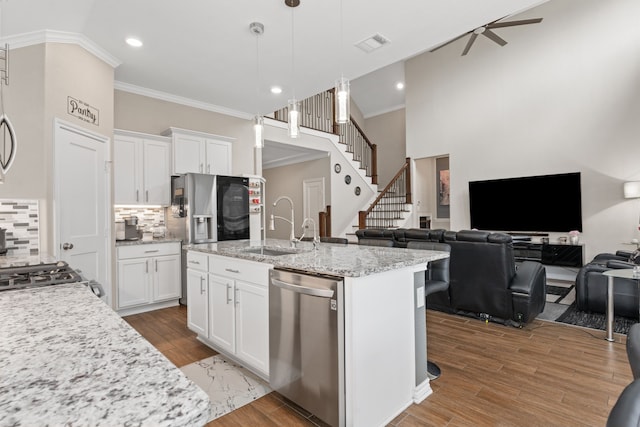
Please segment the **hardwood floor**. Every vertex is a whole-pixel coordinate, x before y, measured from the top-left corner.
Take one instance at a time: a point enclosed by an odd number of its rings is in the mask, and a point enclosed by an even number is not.
[[[418,405],[413,404],[391,422],[391,426],[604,426],[609,412],[623,389],[632,379],[625,348],[626,336],[616,334],[616,343],[604,341],[604,332],[536,320],[522,329],[518,329],[427,310],[427,321],[429,359],[437,363],[444,373],[438,380],[430,382],[434,393]],[[127,321],[178,367],[217,354],[196,340],[195,335],[186,328],[186,307],[176,307],[127,317]],[[208,426],[304,426],[323,425],[320,421],[275,393],[272,393],[212,422]]]

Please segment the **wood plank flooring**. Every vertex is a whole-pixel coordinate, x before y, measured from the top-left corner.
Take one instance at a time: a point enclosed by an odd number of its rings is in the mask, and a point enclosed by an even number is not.
[[[438,364],[444,373],[438,380],[430,382],[434,393],[418,405],[413,404],[389,424],[396,427],[428,426],[604,426],[609,412],[623,389],[632,379],[625,348],[626,336],[616,334],[616,343],[604,341],[604,332],[537,320],[522,329],[518,329],[427,310],[427,323],[429,359]],[[197,341],[194,334],[186,328],[186,307],[179,306],[124,318],[179,368],[217,353]],[[212,422],[207,426],[313,426],[324,424],[276,393],[272,393]]]

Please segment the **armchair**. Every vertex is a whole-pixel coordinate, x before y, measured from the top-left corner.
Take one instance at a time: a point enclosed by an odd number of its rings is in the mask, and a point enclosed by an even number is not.
[[[601,273],[612,269],[633,268],[634,264],[628,261],[632,253],[625,251],[619,251],[614,254],[606,253],[597,255],[592,261],[581,268],[576,276],[576,308],[582,311],[602,313],[606,313],[607,289],[607,277]],[[637,280],[629,279],[616,279],[614,289],[614,314],[628,317],[637,318],[639,304]]]

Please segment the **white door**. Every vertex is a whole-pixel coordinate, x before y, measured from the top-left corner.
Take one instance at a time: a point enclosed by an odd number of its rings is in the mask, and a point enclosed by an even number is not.
[[[236,308],[236,355],[241,359],[268,375],[269,359],[269,336],[268,291],[266,287],[236,280],[237,295]]]
[[[319,220],[319,212],[326,210],[325,201],[325,188],[324,177],[321,178],[309,179],[303,181],[303,210],[304,218],[312,218],[318,226]]]
[[[154,290],[153,301],[156,302],[181,298],[181,255],[169,255],[156,257],[152,259],[153,264],[152,268],[154,277]]]
[[[118,288],[117,305],[117,309],[122,309],[150,303],[151,299],[151,280],[152,276],[149,274],[150,266],[152,260],[148,258],[134,258],[132,259],[119,260],[117,263]]]
[[[207,140],[206,141],[206,147],[207,165],[205,173],[223,175],[231,175],[231,160],[232,152],[231,143],[223,141]]]
[[[54,172],[55,180],[54,202],[55,218],[55,255],[69,264],[72,268],[80,270],[86,278],[96,280],[101,283],[106,294],[106,302],[111,305],[110,264],[110,228],[108,195],[110,191],[109,169],[107,165],[109,149],[109,138],[86,131],[56,120],[55,125],[55,168]]]
[[[118,172],[114,174],[114,204],[137,204],[141,202],[140,196],[141,178],[140,168],[142,163],[140,158],[142,151],[139,146],[141,142],[139,139],[125,136],[116,136],[114,139],[114,170]]]
[[[235,353],[235,320],[234,322],[235,304],[234,285],[233,280],[223,277],[209,274],[208,278],[209,286],[209,335],[211,340],[225,350],[231,353]]]
[[[187,302],[188,300],[187,312],[188,328],[198,334],[208,338],[208,296],[207,273],[189,269],[187,269]]]

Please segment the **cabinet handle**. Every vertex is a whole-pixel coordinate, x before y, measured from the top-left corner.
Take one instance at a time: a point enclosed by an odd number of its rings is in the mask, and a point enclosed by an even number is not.
[[[136,190],[136,201],[139,201],[139,190]]]
[[[154,260],[155,264],[155,272],[158,272],[158,263],[157,259]]]
[[[155,253],[160,251],[158,250],[148,250],[144,251],[144,253]]]
[[[240,272],[241,271],[233,269],[225,268],[225,271],[232,273],[239,274]]]
[[[204,294],[205,290],[204,289],[203,282],[204,284],[204,278],[202,275],[200,278],[200,288],[201,288],[200,290],[201,294]]]
[[[200,173],[204,172],[203,171],[203,165],[201,162],[200,167]]]
[[[145,271],[146,273],[150,272],[148,270],[148,260],[146,260],[145,263]]]
[[[229,296],[229,290],[231,289],[231,285],[227,284],[226,287],[226,300],[227,306],[232,301]]]
[[[200,262],[198,261],[190,260],[189,263],[191,264],[195,264],[200,265]]]
[[[150,201],[149,200],[149,191],[147,190],[145,191],[146,195],[146,202]]]
[[[207,173],[211,173],[210,172],[211,167],[210,164],[207,164]]]
[[[238,290],[237,286],[234,290],[234,295],[235,305],[238,305],[239,303],[237,295]]]

